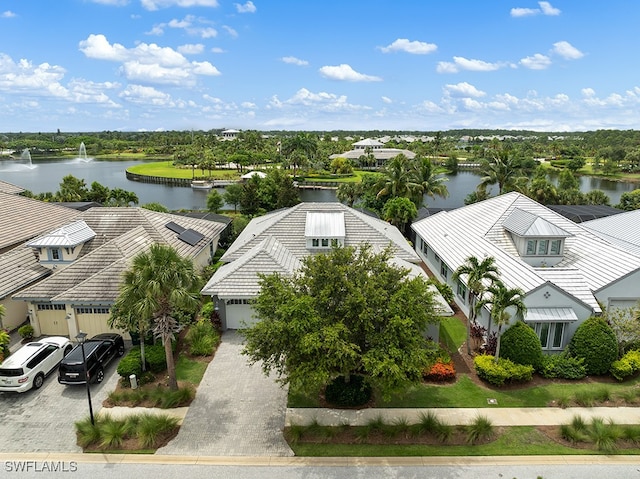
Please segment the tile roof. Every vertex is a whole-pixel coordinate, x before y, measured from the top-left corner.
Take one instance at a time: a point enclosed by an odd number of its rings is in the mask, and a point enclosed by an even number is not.
[[[71,222],[80,217],[80,212],[75,210],[18,195],[0,192],[0,250],[26,241],[63,224]]]
[[[0,192],[11,194],[19,194],[25,191],[25,189],[19,186],[0,180]]]
[[[299,204],[293,207],[275,211],[254,219],[249,223],[235,241],[221,258],[223,262],[234,261],[269,235],[276,237],[283,246],[299,259],[310,254],[306,247],[305,229],[307,212],[315,212],[344,213],[345,237],[344,246],[357,246],[365,242],[383,248],[392,245],[397,256],[410,262],[419,263],[420,259],[411,246],[396,227],[382,220],[375,218],[339,203],[318,203],[308,202]]]
[[[628,274],[640,269],[640,258],[600,238],[581,224],[576,224],[563,216],[518,193],[512,192],[451,211],[444,211],[414,223],[412,227],[417,234],[430,244],[451,270],[456,270],[470,256],[482,257],[493,256],[501,274],[502,281],[509,287],[520,287],[527,293],[550,281],[599,311],[594,293]],[[534,214],[571,235],[565,239],[564,259],[554,267],[544,268],[534,268],[520,259],[509,233],[505,230],[504,222],[516,208]]]
[[[51,274],[51,270],[41,265],[37,262],[32,248],[21,245],[0,256],[0,299],[4,299],[19,290]]]

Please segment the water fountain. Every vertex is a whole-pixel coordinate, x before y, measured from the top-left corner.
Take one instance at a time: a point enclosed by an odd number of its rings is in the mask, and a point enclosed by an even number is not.
[[[87,157],[86,148],[84,142],[81,142],[80,147],[79,145],[78,159],[83,162],[89,162],[93,159]]]
[[[27,147],[22,152],[19,158],[14,159],[10,159],[6,161],[0,161],[0,170],[4,172],[9,172],[20,171],[25,169],[34,170],[38,165],[33,165],[31,156],[30,151]]]

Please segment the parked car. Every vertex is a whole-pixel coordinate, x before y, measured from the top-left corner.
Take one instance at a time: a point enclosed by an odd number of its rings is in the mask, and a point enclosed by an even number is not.
[[[79,344],[61,361],[58,373],[58,379],[59,383],[68,385],[79,384],[85,384],[88,377],[89,382],[101,383],[104,378],[104,369],[114,358],[123,356],[125,350],[123,338],[120,334],[114,333],[102,333],[84,342],[84,352],[87,363],[87,377],[85,379],[82,346]]]
[[[46,337],[36,342],[27,343],[0,364],[0,391],[21,393],[32,389],[37,389],[41,387],[46,376],[56,368],[64,357],[72,351],[73,345],[67,337]]]

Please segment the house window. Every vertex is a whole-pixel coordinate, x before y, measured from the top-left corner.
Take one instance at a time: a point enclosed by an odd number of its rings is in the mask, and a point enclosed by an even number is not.
[[[529,255],[535,255],[536,249],[536,241],[534,240],[529,240],[527,241],[527,245],[526,254]]]
[[[546,240],[539,240],[538,243],[537,254],[540,255],[547,255],[548,249],[548,245],[549,241],[545,239]]]
[[[322,248],[323,247],[328,247],[329,245],[329,240],[326,238],[325,238],[321,239]]]
[[[37,304],[37,309],[40,310],[64,310],[66,309],[64,304],[44,304],[40,303],[42,304]]]
[[[61,253],[60,249],[54,248],[52,248],[51,251],[51,258],[53,261],[57,261],[61,260]]]
[[[551,241],[550,254],[553,255],[560,255],[562,241],[558,239],[559,240],[553,240]]]
[[[442,277],[446,280],[448,279],[448,274],[449,270],[447,266],[444,262],[442,262],[440,272]]]
[[[435,256],[435,260],[436,264],[437,264],[441,263],[441,259],[436,253]]]
[[[466,285],[459,280],[458,279],[457,286],[457,295],[461,298],[462,298],[465,303],[467,302],[467,289]]]
[[[312,246],[315,247],[319,247],[320,243],[319,239],[315,238],[313,238],[312,241]]]
[[[331,242],[331,246],[334,247],[340,246],[340,241],[337,239],[332,239]]]
[[[534,330],[540,339],[542,349],[552,349],[557,350],[562,348],[564,333],[566,323],[545,321],[531,324]]]
[[[226,305],[244,305],[251,304],[251,300],[247,299],[228,299],[230,300],[226,300]]]
[[[76,314],[108,314],[110,313],[110,309],[105,307],[76,307],[75,310]]]
[[[422,242],[422,251],[426,258],[427,256],[428,258],[428,251],[429,249],[427,244],[423,239]]]

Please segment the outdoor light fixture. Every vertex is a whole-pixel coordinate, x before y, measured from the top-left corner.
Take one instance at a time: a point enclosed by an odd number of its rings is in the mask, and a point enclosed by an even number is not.
[[[90,390],[89,377],[85,352],[84,346],[87,336],[87,334],[81,331],[80,331],[75,338],[81,346],[84,369],[84,371],[86,388],[89,407],[90,420],[92,425],[95,425]]]

